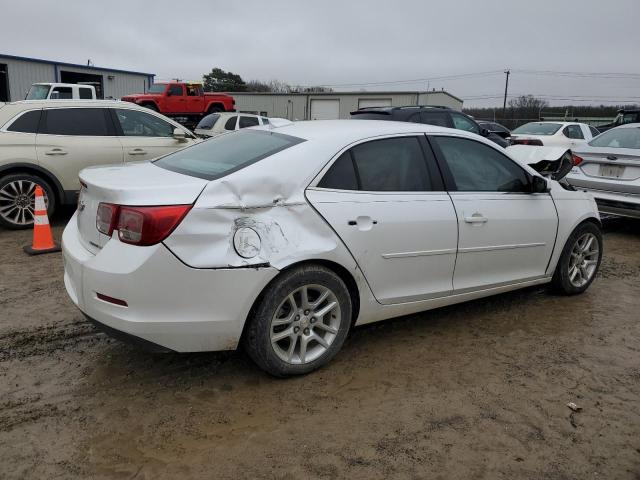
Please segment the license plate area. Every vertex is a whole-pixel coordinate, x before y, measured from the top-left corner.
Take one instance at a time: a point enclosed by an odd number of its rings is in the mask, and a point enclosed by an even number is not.
[[[617,165],[600,165],[599,171],[599,175],[603,177],[614,178],[620,178],[624,175],[624,171],[625,167]]]

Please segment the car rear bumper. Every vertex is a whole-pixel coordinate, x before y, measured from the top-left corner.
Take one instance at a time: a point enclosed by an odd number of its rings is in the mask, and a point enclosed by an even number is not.
[[[600,213],[614,215],[636,218],[640,218],[640,195],[628,193],[613,192],[586,188],[576,185],[575,189],[589,192],[595,199]]]
[[[104,326],[108,333],[119,332],[123,335],[137,338],[155,345],[179,352],[231,350],[237,347],[247,317],[254,301],[262,290],[279,272],[274,268],[194,269],[183,264],[162,244],[146,247],[137,247],[121,243],[114,237],[95,255],[81,245],[75,215],[63,232],[64,283],[70,298],[87,317]],[[126,306],[98,298],[98,294],[125,302]]]

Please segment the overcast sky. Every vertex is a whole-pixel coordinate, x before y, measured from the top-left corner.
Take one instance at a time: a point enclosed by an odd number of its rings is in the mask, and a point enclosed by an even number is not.
[[[504,69],[511,68],[509,94],[532,94],[548,96],[552,104],[620,103],[624,100],[640,102],[640,70],[638,48],[640,44],[640,0],[509,0],[422,0],[368,1],[361,0],[263,1],[148,0],[144,1],[31,0],[27,3],[8,2],[3,6],[0,33],[0,53],[85,64],[89,57],[95,65],[155,73],[158,79],[182,78],[196,81],[214,66],[238,73],[245,79],[279,79],[291,84],[355,85],[339,87],[344,90],[421,89],[442,87],[465,100],[465,106],[502,106],[501,97],[504,91]],[[536,71],[600,73],[587,76],[529,73],[523,71]],[[490,72],[448,80],[434,77]],[[363,85],[379,82],[395,82],[420,79],[420,81],[379,85]]]

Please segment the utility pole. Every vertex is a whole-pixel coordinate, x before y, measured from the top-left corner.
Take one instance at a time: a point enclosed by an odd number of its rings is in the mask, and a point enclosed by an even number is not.
[[[506,105],[507,101],[508,85],[510,72],[509,68],[503,72],[506,74],[505,90],[504,94],[503,111],[503,120],[506,116]]]

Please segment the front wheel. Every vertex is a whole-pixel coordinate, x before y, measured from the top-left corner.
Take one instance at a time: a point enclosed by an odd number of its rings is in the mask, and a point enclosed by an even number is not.
[[[308,373],[329,362],[337,353],[344,342],[350,328],[352,308],[351,299],[346,285],[333,271],[319,265],[307,265],[287,271],[271,283],[261,297],[249,322],[243,342],[246,351],[258,366],[270,374],[280,377]]]
[[[578,294],[584,292],[594,280],[601,262],[603,249],[602,234],[600,228],[593,223],[587,222],[578,226],[568,238],[560,258],[553,277],[552,284],[555,290],[568,295]]]

